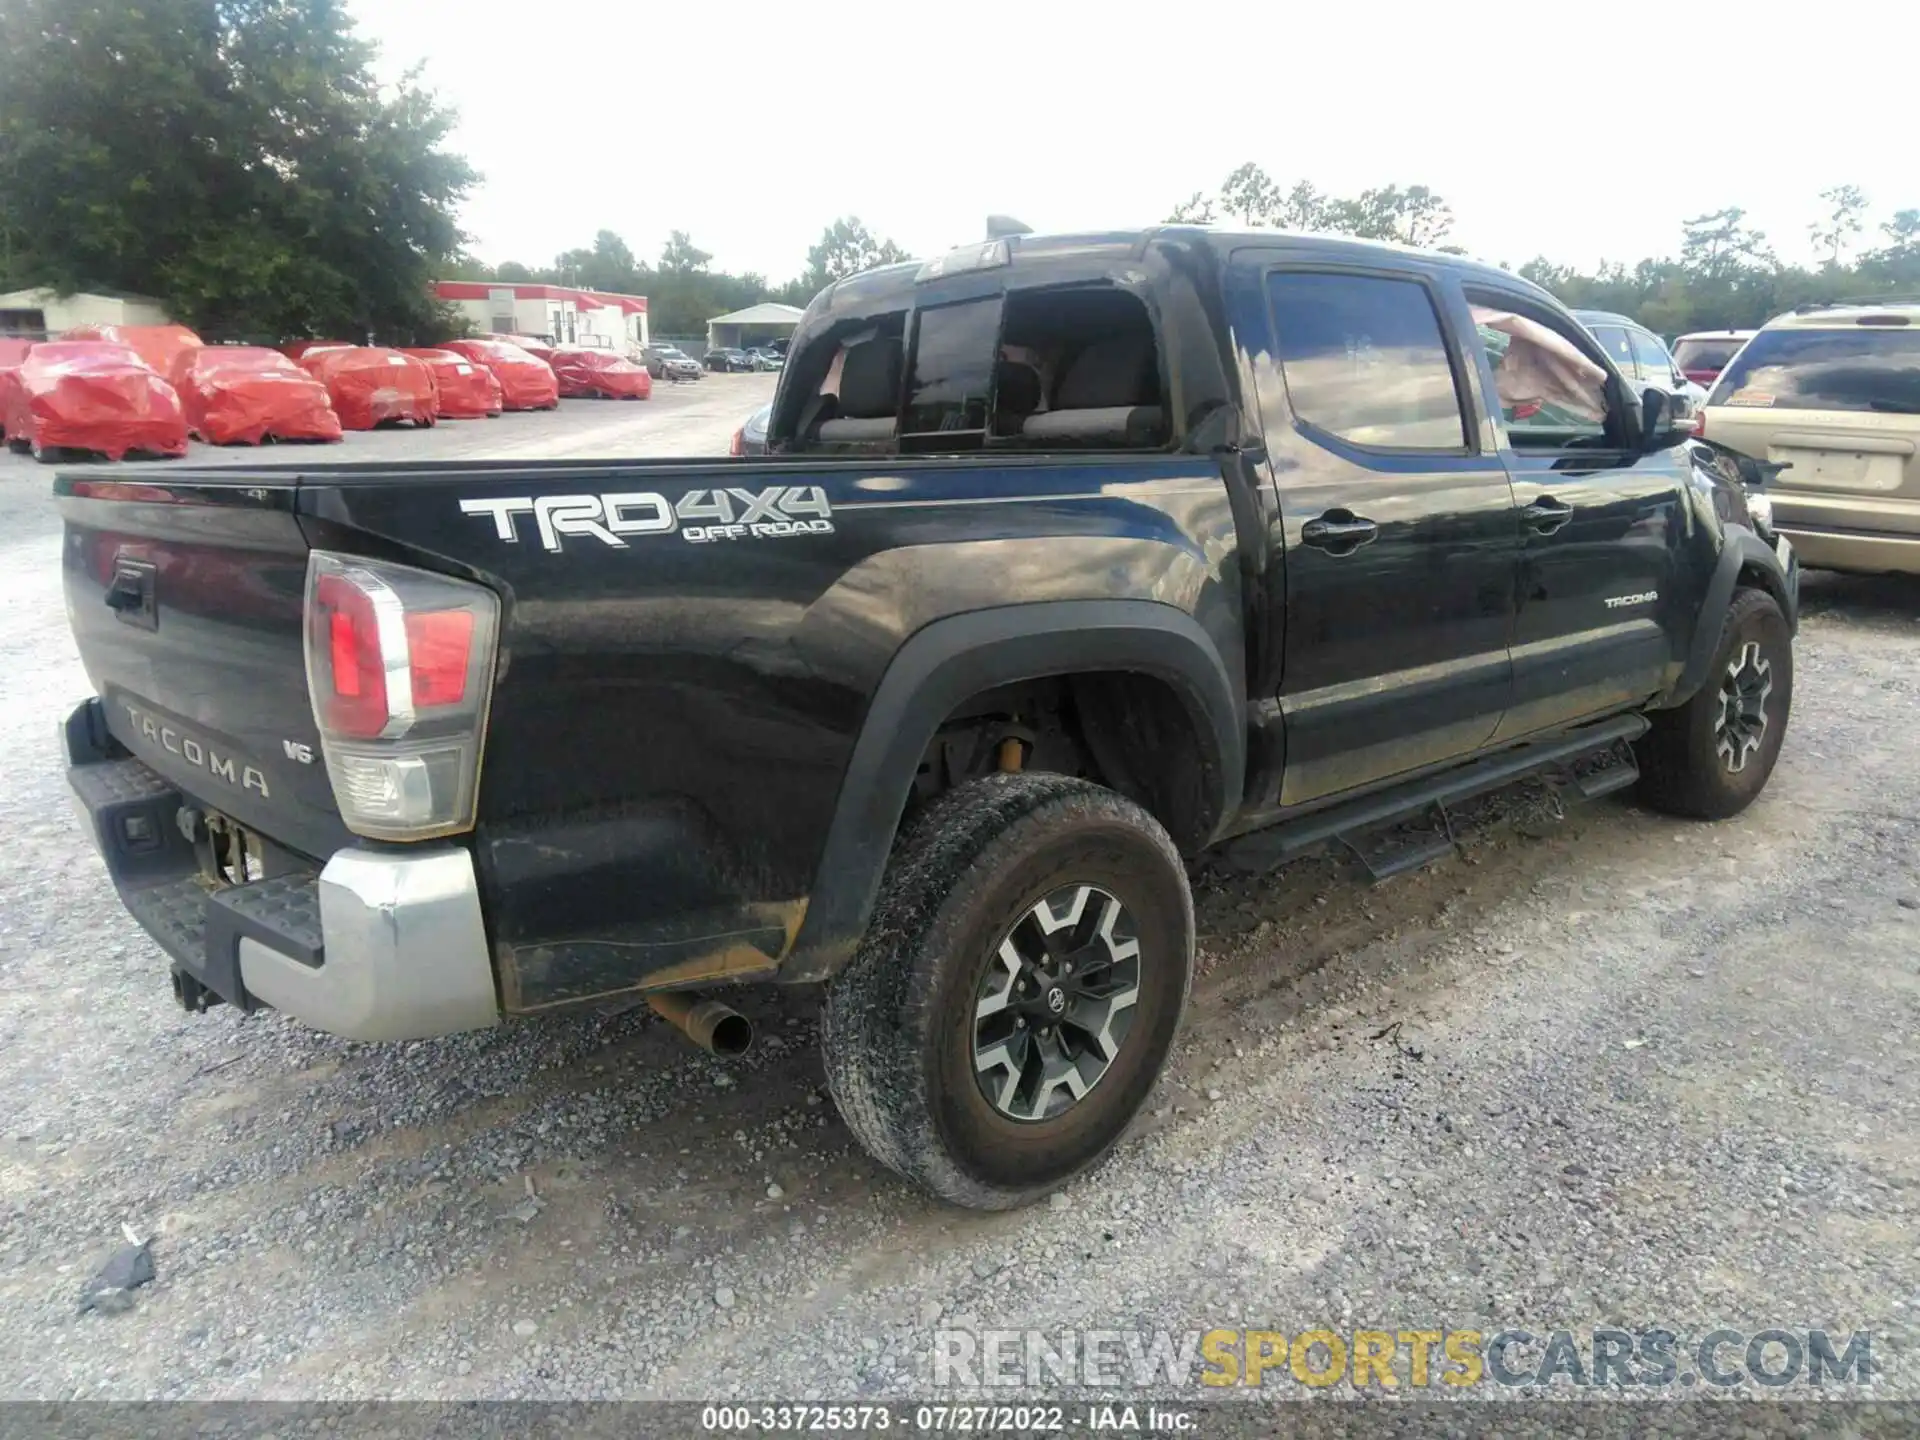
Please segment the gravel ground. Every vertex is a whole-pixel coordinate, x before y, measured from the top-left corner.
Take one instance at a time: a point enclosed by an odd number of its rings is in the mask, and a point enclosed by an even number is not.
[[[122,911],[70,811],[52,730],[86,686],[64,624],[43,470],[0,462],[0,736],[13,759],[0,794],[0,1061],[0,1396],[11,1398],[911,1397],[930,1394],[933,1333],[945,1329],[1472,1328],[1871,1328],[1879,1397],[1920,1398],[1908,1349],[1920,1300],[1920,1092],[1912,1042],[1920,1017],[1920,770],[1912,761],[1920,584],[1809,576],[1792,733],[1771,789],[1747,815],[1720,826],[1681,825],[1613,799],[1565,812],[1541,786],[1521,786],[1475,808],[1456,858],[1374,889],[1328,858],[1260,879],[1201,875],[1202,971],[1174,1069],[1132,1141],[1065,1195],[1027,1212],[987,1217],[942,1209],[908,1191],[857,1151],[822,1095],[811,995],[749,995],[765,1039],[748,1062],[721,1065],[639,1010],[578,1014],[435,1042],[369,1047],[314,1034],[273,1015],[186,1017],[169,998],[162,959]],[[495,454],[719,449],[766,382],[719,377],[651,404],[472,425]],[[122,1226],[153,1236],[158,1278],[123,1315],[77,1314],[80,1284],[121,1242]]]

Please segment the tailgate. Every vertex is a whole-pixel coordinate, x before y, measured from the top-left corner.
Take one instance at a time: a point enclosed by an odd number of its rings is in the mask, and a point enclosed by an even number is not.
[[[54,489],[65,527],[63,571],[70,626],[113,735],[140,759],[206,806],[301,854],[323,859],[351,839],[339,820],[308,699],[303,657],[302,610],[308,547],[294,513],[295,477],[268,484],[262,472],[199,471],[185,477],[174,469],[163,482],[122,479],[114,472],[59,476]]]

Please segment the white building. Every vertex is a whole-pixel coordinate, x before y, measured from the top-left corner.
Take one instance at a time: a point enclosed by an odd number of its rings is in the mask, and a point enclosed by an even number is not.
[[[97,293],[81,293],[63,297],[50,289],[33,289],[0,294],[0,334],[56,337],[68,329],[82,325],[161,325],[170,323],[170,318],[158,302],[139,296]]]
[[[753,348],[779,340],[789,340],[804,313],[801,309],[769,300],[707,321],[709,348]]]
[[[598,345],[624,352],[635,351],[649,343],[646,297],[587,291],[574,287],[534,283],[518,284],[491,282],[443,281],[435,284],[436,297],[452,306],[481,333],[515,334],[546,338],[550,343]]]

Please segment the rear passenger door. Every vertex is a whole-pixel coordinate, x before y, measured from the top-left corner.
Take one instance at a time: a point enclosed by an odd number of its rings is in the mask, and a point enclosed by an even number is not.
[[[1491,740],[1508,705],[1518,528],[1507,473],[1482,443],[1469,356],[1446,323],[1443,283],[1426,270],[1306,264],[1261,252],[1240,252],[1234,260],[1262,270],[1235,287],[1266,302],[1265,353],[1251,355],[1284,536],[1284,658],[1279,696],[1287,740],[1280,804],[1304,804],[1468,755]]]
[[[1464,290],[1477,343],[1474,351],[1522,521],[1518,605],[1513,642],[1513,700],[1497,736],[1502,742],[1579,723],[1647,699],[1677,674],[1681,645],[1692,632],[1692,618],[1675,582],[1687,525],[1684,447],[1643,455],[1636,446],[1640,384],[1631,363],[1609,376],[1592,343],[1611,327],[1598,327],[1590,337],[1573,318],[1523,292],[1475,283]]]

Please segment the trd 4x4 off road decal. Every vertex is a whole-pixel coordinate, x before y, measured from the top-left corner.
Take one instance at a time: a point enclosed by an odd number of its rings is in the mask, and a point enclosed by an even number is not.
[[[519,543],[518,516],[531,515],[544,549],[559,554],[566,536],[591,537],[610,547],[627,548],[630,537],[677,535],[692,543],[749,538],[776,538],[833,532],[830,507],[821,486],[773,486],[756,492],[738,488],[692,489],[675,502],[656,492],[634,492],[464,499],[459,502],[463,514],[491,519],[502,542]]]

